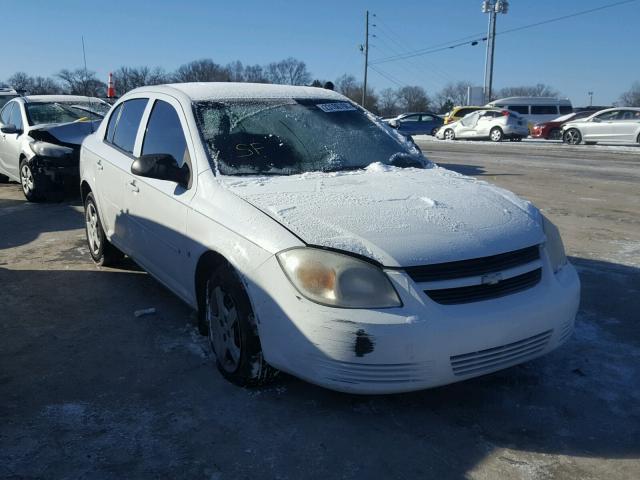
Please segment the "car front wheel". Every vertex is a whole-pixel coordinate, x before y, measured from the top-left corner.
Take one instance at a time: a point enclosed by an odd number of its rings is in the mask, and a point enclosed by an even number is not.
[[[44,175],[34,173],[31,166],[24,158],[20,163],[19,169],[20,181],[25,198],[31,202],[38,202],[44,200],[48,191],[49,181]]]
[[[86,236],[90,254],[95,263],[100,266],[110,266],[118,263],[125,255],[109,242],[104,232],[93,193],[89,193],[86,198],[85,203],[85,226]]]
[[[268,384],[279,372],[269,365],[264,358],[250,301],[244,286],[235,270],[228,264],[223,264],[215,269],[206,282],[205,291],[204,320],[207,324],[208,336],[212,350],[215,355],[218,370],[227,380],[237,385],[250,387]]]
[[[491,141],[496,142],[501,142],[503,139],[504,135],[502,130],[498,127],[494,127],[490,132],[490,137]]]
[[[455,140],[455,134],[453,130],[449,128],[450,129],[446,129],[444,133],[444,139],[447,140]]]
[[[577,145],[581,143],[582,139],[580,131],[574,128],[571,128],[564,133],[563,139],[564,143],[566,143],[570,145]]]

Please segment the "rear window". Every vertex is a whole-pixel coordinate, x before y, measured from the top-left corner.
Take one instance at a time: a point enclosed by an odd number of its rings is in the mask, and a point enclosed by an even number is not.
[[[512,105],[507,107],[507,109],[520,114],[527,115],[529,114],[529,106],[525,105]]]
[[[133,99],[123,103],[122,111],[117,122],[113,136],[113,144],[123,150],[129,153],[133,153],[136,137],[140,122],[148,101],[148,99]]]
[[[536,115],[558,115],[558,107],[554,105],[531,105],[531,114]]]
[[[566,105],[561,105],[560,104],[559,109],[560,114],[568,114],[573,112],[573,110],[572,106]]]
[[[469,114],[470,113],[477,111],[479,109],[469,108],[463,108],[457,111],[456,111],[454,115],[457,117],[463,117]]]

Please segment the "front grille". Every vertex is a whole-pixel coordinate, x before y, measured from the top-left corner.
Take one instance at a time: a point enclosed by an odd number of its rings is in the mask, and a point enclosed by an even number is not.
[[[457,376],[481,373],[491,371],[520,363],[542,352],[546,346],[552,334],[552,329],[522,340],[504,345],[474,352],[467,353],[450,357],[450,361],[453,372]]]
[[[516,267],[538,260],[540,256],[539,245],[533,245],[533,246],[514,251],[487,257],[443,263],[420,266],[408,267],[404,270],[416,283],[445,280],[475,276],[480,276]]]
[[[388,364],[366,364],[341,361],[318,358],[314,358],[317,368],[318,373],[329,380],[342,383],[355,384],[369,383],[388,384],[397,384],[419,382],[423,382],[432,376],[432,362]]]
[[[452,288],[432,290],[425,290],[425,293],[435,302],[446,305],[468,303],[496,298],[515,293],[535,286],[541,280],[541,267],[529,272],[500,281],[494,284],[484,284]]]

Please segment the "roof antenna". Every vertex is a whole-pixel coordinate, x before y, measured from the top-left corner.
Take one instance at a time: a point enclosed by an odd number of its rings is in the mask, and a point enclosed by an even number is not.
[[[87,69],[86,55],[84,37],[82,34],[81,38],[82,42],[83,60],[84,64],[83,85],[84,96],[89,98],[89,103],[92,107],[92,97],[89,97],[87,93],[88,70]],[[91,132],[94,133],[94,127],[93,120],[90,119],[90,124]]]

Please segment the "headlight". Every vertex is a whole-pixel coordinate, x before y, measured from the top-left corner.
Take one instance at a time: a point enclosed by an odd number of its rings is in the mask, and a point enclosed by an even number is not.
[[[60,158],[73,153],[73,149],[70,148],[41,141],[37,141],[29,144],[31,149],[36,155],[46,157]]]
[[[359,260],[351,256],[314,248],[295,248],[278,253],[278,260],[287,277],[299,292],[308,299],[319,304],[336,307],[351,308],[379,308],[398,307],[402,304],[387,275],[379,268],[365,261]]]
[[[562,240],[558,228],[549,220],[544,216],[542,216],[543,222],[543,227],[546,237],[546,248],[554,273],[556,273],[566,265],[567,261],[566,255]]]

